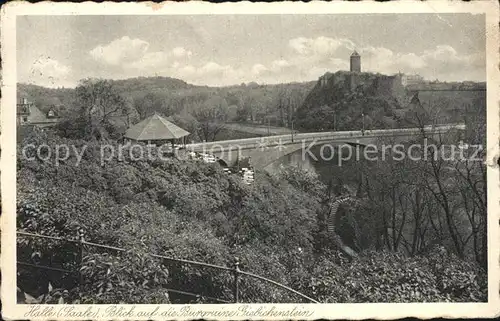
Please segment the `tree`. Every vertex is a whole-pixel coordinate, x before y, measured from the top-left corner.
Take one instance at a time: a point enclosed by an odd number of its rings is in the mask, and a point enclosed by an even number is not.
[[[227,119],[228,109],[227,101],[219,96],[214,96],[209,99],[200,105],[198,105],[192,114],[196,119],[199,123],[199,135],[203,140],[208,141],[214,141],[218,133],[224,128]]]
[[[188,137],[194,141],[199,140],[198,133],[200,124],[199,123],[195,117],[186,111],[179,114],[175,114],[167,118],[175,124],[191,133],[192,134]]]
[[[380,229],[374,234],[380,236],[384,242],[378,242],[376,235],[372,242],[383,244],[383,247],[391,251],[405,250],[410,255],[422,254],[438,245],[443,245],[465,261],[473,259],[482,266],[486,267],[487,246],[486,237],[487,205],[486,194],[486,168],[483,161],[486,155],[480,153],[478,159],[461,158],[456,146],[464,134],[454,130],[438,135],[432,135],[421,125],[421,133],[406,144],[406,150],[409,146],[417,144],[421,146],[420,154],[412,156],[417,158],[394,161],[389,154],[387,160],[378,160],[372,163],[363,162],[363,174],[367,181],[365,189],[372,208],[370,212],[379,224],[372,222],[367,218],[361,219],[363,235],[370,235],[370,229]],[[469,136],[466,141],[484,145],[484,138]],[[481,133],[483,125],[475,122],[475,129],[467,133]],[[416,117],[417,121],[422,121],[422,117]]]
[[[127,111],[127,105],[125,99],[115,91],[110,81],[99,79],[83,79],[75,90],[76,92],[76,104],[79,118],[83,120],[85,137],[92,137],[100,139],[105,139],[109,136],[106,127],[111,126],[110,120],[112,116],[121,115]]]
[[[300,87],[296,88],[292,85],[282,85],[277,87],[276,108],[278,112],[279,116],[279,125],[291,127],[291,122],[292,124],[294,114],[304,99],[305,93],[301,92]]]
[[[251,92],[247,92],[243,99],[243,101],[238,110],[238,117],[240,121],[247,121],[249,118],[251,122],[258,120],[258,115],[261,114],[262,108],[263,110],[262,104],[255,92],[249,91]],[[253,89],[256,90],[258,89]]]
[[[140,115],[134,105],[133,99],[129,97],[125,97],[125,105],[123,109],[122,110],[122,116],[124,117],[124,121],[126,126],[129,127],[136,123],[140,120]]]
[[[164,107],[165,105],[169,105],[164,101],[168,98],[164,98],[158,94],[150,92],[145,95],[140,97],[136,97],[134,100],[134,106],[139,113],[141,120],[157,112],[163,113],[166,111]]]

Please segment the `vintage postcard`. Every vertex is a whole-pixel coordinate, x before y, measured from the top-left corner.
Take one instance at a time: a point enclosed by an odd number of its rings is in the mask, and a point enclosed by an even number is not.
[[[402,2],[394,3],[202,3],[9,3],[1,8],[2,99],[1,104],[1,293],[3,318],[49,320],[291,320],[431,317],[495,317],[500,313],[499,286],[499,2]]]

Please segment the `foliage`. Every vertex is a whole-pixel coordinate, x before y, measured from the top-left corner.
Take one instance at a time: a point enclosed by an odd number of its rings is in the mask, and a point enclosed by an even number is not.
[[[89,142],[80,164],[76,167],[76,155],[72,155],[63,163],[53,167],[55,156],[43,160],[32,154],[27,154],[32,160],[27,159],[19,152],[18,226],[20,230],[71,239],[84,234],[85,240],[124,248],[157,253],[171,256],[223,265],[231,264],[233,255],[241,255],[248,269],[266,274],[270,271],[255,260],[248,260],[236,249],[245,248],[254,258],[263,255],[262,244],[268,244],[275,252],[280,247],[296,247],[311,248],[314,224],[314,201],[303,203],[302,199],[308,199],[307,193],[273,177],[263,176],[261,183],[253,188],[245,185],[238,178],[226,175],[217,164],[169,159],[164,161],[144,160],[133,161],[126,152],[124,161],[111,160],[102,167],[99,162],[100,145]],[[88,260],[97,260],[86,278],[93,286],[78,285],[75,278],[59,281],[69,290],[73,289],[79,294],[71,299],[90,300],[96,284],[110,284],[115,291],[106,291],[109,285],[104,285],[102,296],[98,297],[98,302],[110,302],[120,300],[137,303],[144,294],[128,291],[138,284],[128,275],[109,275],[103,272],[106,264],[98,262],[113,262],[111,272],[119,270],[122,264],[138,264],[132,268],[140,270],[143,265],[112,256],[113,260],[87,246]],[[168,284],[184,290],[202,291],[206,295],[217,297],[227,296],[229,277],[225,275],[213,278],[211,271],[198,271],[191,268],[170,266]],[[19,257],[29,262],[34,251],[39,253],[43,263],[60,262],[62,268],[73,270],[79,265],[75,245],[56,243],[50,245],[44,240],[34,239],[27,242],[22,238],[19,242]],[[61,138],[48,132],[35,131],[22,143],[80,146],[80,141]],[[56,271],[38,287],[28,289],[33,295],[41,293],[49,281],[54,283],[58,276]],[[23,287],[35,282],[24,272],[21,283]],[[287,275],[283,274],[277,278],[286,283]],[[286,254],[278,260],[288,260]],[[160,292],[156,299],[164,299]],[[207,284],[206,278],[213,280]]]
[[[121,132],[126,127],[157,112],[167,117],[173,117],[175,123],[193,134],[192,140],[212,140],[216,129],[226,121],[237,121],[276,125],[286,125],[290,127],[293,114],[314,84],[314,82],[296,83],[277,85],[259,85],[255,84],[217,88],[190,85],[181,80],[165,77],[141,77],[122,80],[99,80],[100,95],[106,97],[120,97],[123,103],[106,104],[108,109],[117,106],[122,106],[103,122],[106,130],[101,130],[102,135],[113,137],[113,132]],[[88,117],[75,117],[75,111],[83,108],[82,101],[88,109],[92,104],[84,99],[85,88],[97,88],[90,85],[89,80],[84,80],[77,89],[51,89],[32,85],[18,84],[18,97],[25,97],[39,106],[45,112],[51,108],[56,109],[63,119],[59,127],[63,136],[74,138],[82,138],[86,135],[84,124],[88,121]],[[58,101],[56,107],[52,101]],[[107,102],[113,102],[107,98]],[[213,112],[216,107],[217,113]]]
[[[231,267],[236,256],[240,258],[241,268],[296,288],[321,301],[348,302],[439,301],[480,301],[485,299],[485,273],[474,264],[466,262],[467,256],[457,258],[453,254],[429,252],[419,246],[418,251],[405,253],[402,240],[398,246],[372,248],[380,231],[376,221],[392,221],[390,192],[395,188],[413,193],[401,173],[407,164],[370,167],[373,201],[360,201],[358,207],[344,209],[365,235],[358,258],[350,262],[338,252],[325,235],[324,219],[328,213],[329,190],[315,175],[292,167],[283,169],[272,175],[257,171],[255,184],[246,186],[238,177],[226,174],[219,165],[174,158],[159,160],[157,151],[153,150],[151,158],[137,158],[130,149],[124,148],[122,159],[112,158],[101,164],[101,147],[97,142],[64,138],[47,131],[35,130],[18,144],[18,230],[75,240],[83,238],[87,241],[124,248],[124,252],[85,246],[82,258],[79,244],[24,237],[18,237],[18,260],[57,267],[77,272],[61,276],[60,272],[34,272],[31,268],[19,266],[18,287],[36,299],[49,292],[49,285],[66,291],[64,302],[99,303],[190,302],[193,298],[180,295],[166,295],[167,287],[232,301],[230,273],[176,262],[147,255],[151,253]],[[241,277],[242,299],[253,302],[272,299],[277,302],[290,302],[298,299],[288,292],[247,277]],[[55,146],[75,146],[79,152],[86,145],[80,164],[74,150],[67,159],[55,166],[55,155],[37,155],[32,148],[24,156],[21,147],[29,144]],[[446,188],[461,187],[482,177],[470,163],[470,167],[460,167],[465,179],[457,175]],[[428,215],[441,208],[435,200],[429,203]],[[403,213],[398,205],[394,221],[400,227]],[[473,202],[479,217],[480,198]],[[479,226],[480,221],[477,217],[470,221]],[[116,141],[109,145],[118,148]],[[412,169],[418,174],[419,166]],[[420,182],[412,177],[413,183]]]
[[[477,129],[473,137],[456,136],[461,134],[452,131],[438,138],[423,136],[410,143],[428,147],[420,152],[420,160],[393,160],[390,153],[385,161],[361,162],[360,167],[366,184],[363,191],[366,201],[366,206],[357,210],[353,215],[358,223],[364,240],[360,240],[364,248],[369,248],[371,244],[377,249],[386,249],[392,251],[403,251],[411,255],[422,253],[437,244],[442,245],[463,259],[474,260],[484,268],[487,266],[486,221],[487,210],[486,205],[486,169],[483,162],[484,153],[478,153],[476,159],[467,159],[471,154],[462,158],[457,150],[456,142],[462,140],[484,144],[476,135],[482,131],[482,124],[469,124]]]
[[[419,121],[428,124],[432,122],[439,123],[455,123],[464,121],[464,114],[468,119],[476,112],[482,113],[486,110],[485,91],[470,92],[424,91],[415,93],[404,88],[401,83],[396,77],[370,73],[363,73],[354,77],[349,72],[339,71],[333,74],[328,73],[321,77],[327,82],[318,81],[297,109],[295,114],[296,128],[307,131],[346,130],[360,130],[364,124],[365,128],[378,129],[400,127],[419,127]]]
[[[224,123],[227,119],[229,111],[229,107],[226,100],[218,96],[213,96],[199,106],[195,107],[195,109],[191,112],[199,124],[199,135],[202,140],[207,141],[213,141],[220,130],[224,128]]]
[[[96,254],[90,254],[83,258],[80,270],[81,277],[84,281],[79,287],[78,299],[80,303],[86,304],[105,303],[109,304],[118,302],[152,304],[156,304],[169,303],[168,293],[164,289],[168,282],[168,270],[159,260],[153,258],[147,254],[140,253],[140,249],[134,249],[134,252],[123,253],[116,255],[106,253]]]
[[[95,138],[99,139],[118,138],[118,128],[123,125],[117,124],[117,119],[123,120],[125,126],[129,126],[138,119],[138,114],[132,104],[132,100],[124,97],[115,89],[110,81],[99,79],[83,79],[75,90],[75,100],[73,104],[57,127],[61,134],[67,137],[90,139]]]
[[[312,272],[312,276],[299,282],[304,284],[304,291],[324,302],[350,303],[359,302],[454,302],[487,301],[487,293],[484,276],[475,266],[467,263],[452,255],[442,248],[436,248],[425,256],[417,256],[408,258],[396,253],[384,252],[366,252],[359,258],[350,263],[337,265],[324,258]]]

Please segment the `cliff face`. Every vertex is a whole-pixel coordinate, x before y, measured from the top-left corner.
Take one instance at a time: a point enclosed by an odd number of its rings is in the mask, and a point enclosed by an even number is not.
[[[365,125],[372,126],[371,128],[385,128],[394,126],[398,120],[393,110],[404,108],[408,103],[410,98],[406,93],[405,88],[402,84],[400,75],[391,76],[369,73],[355,73],[340,71],[333,74],[328,73],[321,77],[296,113],[296,123],[300,128],[310,130],[326,130],[330,129],[341,130],[356,130],[362,128],[362,115],[364,114]]]
[[[424,84],[419,87],[412,86],[404,87],[401,74],[391,76],[369,73],[355,73],[344,71],[333,73],[328,73],[321,77],[306,98],[304,102],[295,115],[295,124],[298,129],[310,131],[339,130],[359,130],[363,128],[368,129],[415,126],[424,119],[429,123],[469,122],[485,118],[486,112],[486,88],[484,83],[463,82],[459,83],[434,83]]]
[[[340,71],[334,74],[328,73],[322,76],[305,101],[303,105],[314,104],[327,104],[336,103],[339,98],[341,100],[351,93],[361,93],[367,96],[393,98],[402,104],[408,99],[405,88],[402,84],[401,75],[390,76],[370,73],[355,73]],[[319,98],[318,102],[315,98]]]

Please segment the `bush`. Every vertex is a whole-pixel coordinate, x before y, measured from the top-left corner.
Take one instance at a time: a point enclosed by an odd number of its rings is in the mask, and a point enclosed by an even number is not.
[[[303,283],[302,289],[320,301],[341,303],[356,302],[454,302],[487,301],[487,294],[484,277],[484,272],[441,250],[433,251],[429,256],[406,257],[396,253],[380,252],[367,252],[348,264],[335,264],[326,259],[319,263],[312,271],[313,276]]]
[[[47,273],[22,267],[18,269],[18,286],[36,298],[50,301],[59,300],[52,287],[66,292],[64,302],[113,303],[189,302],[193,298],[180,295],[167,297],[164,288],[172,288],[230,300],[232,276],[227,272],[159,259],[145,254],[151,253],[231,267],[236,256],[240,258],[241,268],[297,288],[314,298],[326,302],[482,301],[486,298],[484,273],[467,263],[447,254],[431,254],[410,258],[383,252],[365,252],[351,263],[321,242],[328,238],[320,234],[326,210],[325,187],[316,176],[293,167],[283,169],[274,175],[257,172],[257,180],[250,186],[243,184],[240,178],[225,174],[218,164],[179,160],[174,158],[163,161],[125,159],[121,161],[113,160],[101,166],[99,143],[65,139],[51,133],[35,131],[21,143],[87,146],[81,163],[75,168],[75,154],[58,166],[38,158],[28,159],[19,157],[17,210],[18,230],[75,240],[83,237],[87,241],[124,248],[127,252],[105,251],[86,246],[83,260],[79,254],[80,246],[74,243],[22,237],[18,238],[18,259],[80,272],[61,275],[60,271]],[[244,277],[242,281],[242,299],[250,302],[297,302],[300,298],[267,283]]]

